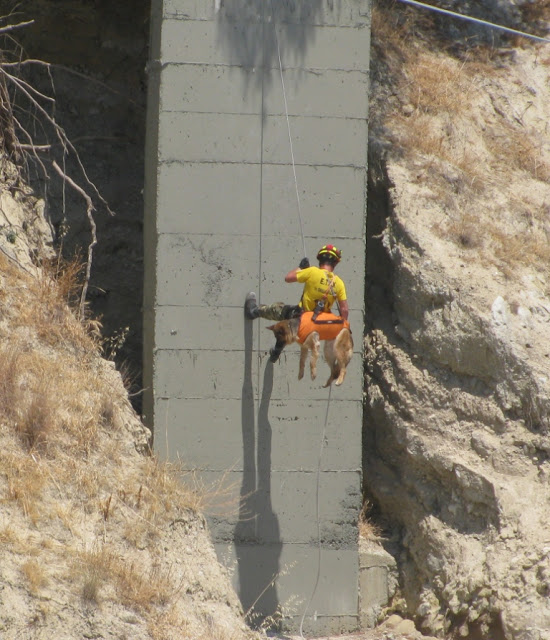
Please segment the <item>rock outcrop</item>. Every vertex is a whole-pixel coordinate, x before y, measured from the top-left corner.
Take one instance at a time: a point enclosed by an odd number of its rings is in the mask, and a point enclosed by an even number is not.
[[[387,523],[386,547],[395,555],[400,570],[402,603],[396,602],[425,631],[435,635],[515,640],[550,639],[550,560],[549,471],[550,322],[548,220],[550,149],[546,140],[549,116],[549,67],[541,62],[548,49],[534,44],[511,51],[495,50],[490,61],[477,50],[450,55],[443,50],[453,44],[431,26],[430,37],[411,38],[401,50],[379,42],[377,63],[387,76],[375,75],[370,177],[368,310],[373,325],[365,341],[367,364],[367,403],[364,446],[366,490]]]

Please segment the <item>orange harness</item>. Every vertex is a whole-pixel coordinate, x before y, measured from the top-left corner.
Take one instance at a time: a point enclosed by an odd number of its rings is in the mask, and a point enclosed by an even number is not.
[[[301,314],[298,332],[297,342],[302,344],[310,334],[314,331],[318,332],[321,340],[331,340],[335,338],[343,328],[350,328],[349,322],[331,313],[321,312],[317,317],[315,322],[312,320],[313,312],[305,312]]]

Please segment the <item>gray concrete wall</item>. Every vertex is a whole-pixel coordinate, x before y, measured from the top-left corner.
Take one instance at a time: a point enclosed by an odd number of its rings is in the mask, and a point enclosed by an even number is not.
[[[150,62],[145,201],[145,416],[154,429],[156,450],[172,458],[180,457],[186,469],[199,470],[203,483],[224,484],[234,507],[209,518],[219,557],[234,569],[235,584],[246,611],[251,607],[260,619],[283,609],[285,629],[298,629],[308,601],[313,597],[303,623],[304,632],[342,632],[359,627],[357,521],[361,500],[362,351],[364,300],[369,24],[368,0],[154,0]],[[329,368],[320,361],[318,381],[297,380],[298,347],[288,347],[276,365],[269,364],[266,354],[274,339],[264,320],[248,321],[242,316],[245,293],[254,289],[262,302],[298,302],[301,286],[284,284],[284,275],[303,255],[277,44],[281,55],[307,254],[313,262],[319,246],[333,241],[344,253],[337,271],[346,281],[355,351],[345,383],[330,394],[323,388]]]

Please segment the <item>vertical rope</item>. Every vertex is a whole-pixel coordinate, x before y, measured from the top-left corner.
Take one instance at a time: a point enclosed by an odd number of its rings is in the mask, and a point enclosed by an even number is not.
[[[320,513],[320,476],[322,457],[326,434],[331,397],[331,392],[332,386],[330,386],[326,409],[325,417],[320,446],[317,469],[316,486],[316,515],[318,547],[318,553],[317,572],[315,582],[309,599],[302,616],[299,629],[300,637],[304,640],[303,631],[303,624],[309,608],[316,593],[319,583],[321,571],[321,536]],[[273,1],[271,0],[271,5],[275,39],[276,42],[280,77],[284,103],[289,143],[295,189],[298,216],[303,252],[303,256],[307,256],[303,226],[301,206],[296,170],[296,166],[293,145],[290,123],[286,90],[284,79],[282,61]]]
[[[291,131],[286,91],[283,74],[282,63],[279,41],[277,34],[277,27],[273,3],[273,0],[271,0],[271,5],[273,20],[275,38],[277,49],[280,77],[284,102],[285,111],[288,135],[290,150],[296,197],[299,223],[303,250],[303,256],[307,256],[303,227],[300,198],[296,170],[295,161]]]
[[[321,541],[320,518],[320,474],[322,457],[326,435],[326,431],[331,398],[331,394],[332,384],[329,388],[329,392],[326,409],[325,418],[322,435],[318,460],[316,490],[316,515],[317,525],[318,547],[318,562],[316,579],[314,585],[311,595],[303,613],[300,624],[299,632],[301,640],[305,640],[303,634],[303,623],[314,596],[317,590],[320,578],[321,566]]]
[[[262,287],[262,249],[263,227],[263,166],[264,144],[264,114],[266,60],[265,41],[266,30],[265,21],[265,7],[262,1],[262,13],[261,17],[262,25],[262,41],[263,45],[262,54],[261,96],[261,111],[260,115],[261,119],[260,132],[260,174],[259,197],[259,211],[260,215],[259,226],[259,252],[258,275],[258,300],[262,299],[261,289]],[[256,390],[257,388],[256,405],[257,410],[259,409],[260,397],[259,391],[260,387],[260,368],[258,366]],[[260,334],[258,331],[257,338],[257,342],[258,364],[260,360]]]

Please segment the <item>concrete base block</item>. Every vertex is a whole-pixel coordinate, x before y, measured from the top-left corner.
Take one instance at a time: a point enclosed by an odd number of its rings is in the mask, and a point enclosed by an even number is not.
[[[377,542],[361,540],[359,547],[359,574],[360,596],[360,623],[362,629],[372,628],[377,625],[379,616],[384,607],[388,606],[395,592],[397,584],[397,569],[395,559]]]

